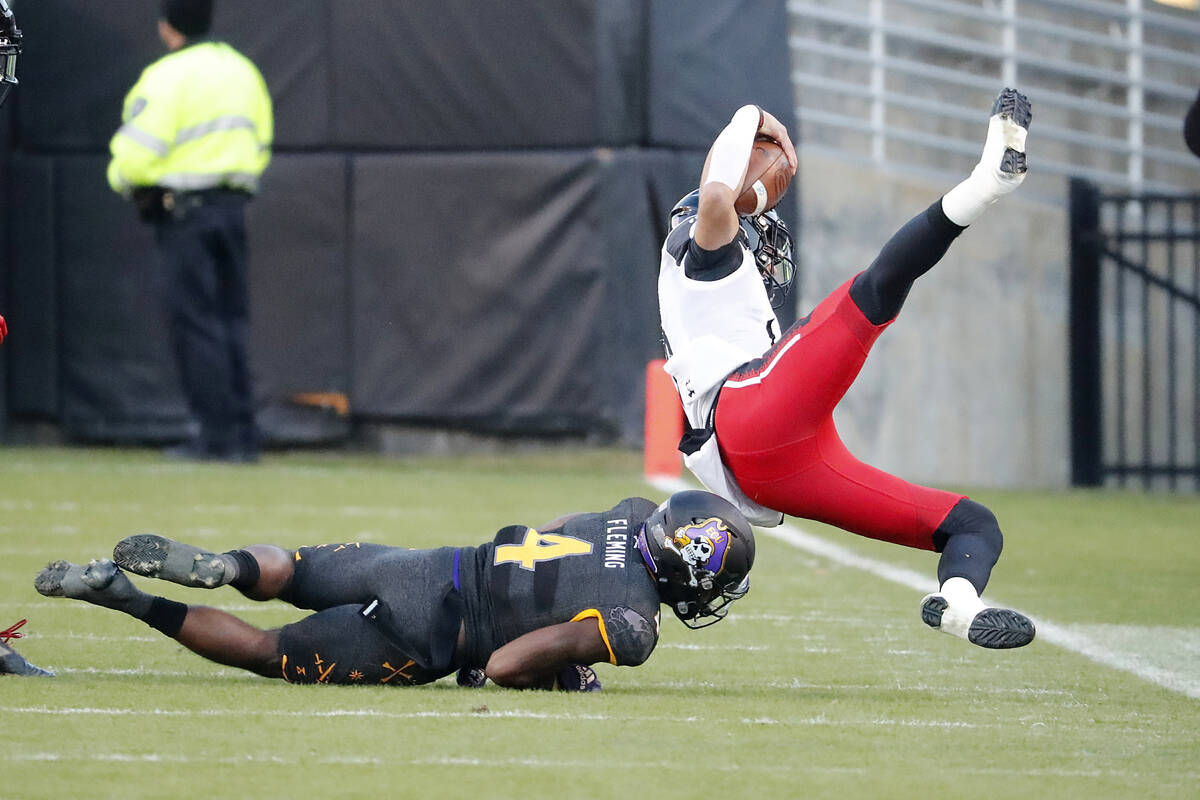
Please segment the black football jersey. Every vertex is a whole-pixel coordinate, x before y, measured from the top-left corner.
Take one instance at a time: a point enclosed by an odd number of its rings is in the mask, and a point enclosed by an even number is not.
[[[645,519],[655,510],[656,504],[643,498],[627,498],[606,512],[580,514],[551,529],[538,530],[524,526],[509,526],[499,531],[492,542],[474,549],[473,558],[462,558],[461,589],[465,601],[469,661],[482,666],[492,651],[526,633],[547,626],[591,617],[597,619],[613,664],[634,666],[646,661],[658,640],[659,602],[657,590],[636,546],[636,537]]]

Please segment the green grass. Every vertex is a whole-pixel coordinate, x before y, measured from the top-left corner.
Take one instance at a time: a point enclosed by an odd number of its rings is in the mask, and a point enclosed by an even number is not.
[[[915,592],[761,535],[752,591],[725,623],[691,632],[667,615],[658,650],[640,669],[598,667],[606,691],[588,696],[457,688],[451,679],[422,688],[291,686],[209,664],[129,617],[72,601],[42,598],[32,590],[32,576],[48,559],[100,557],[128,533],[151,530],[219,549],[260,541],[289,545],[356,539],[412,546],[478,543],[507,523],[537,524],[570,510],[598,510],[629,494],[661,497],[641,482],[637,454],[609,451],[553,452],[465,458],[275,457],[249,468],[163,464],[156,454],[126,451],[3,449],[0,457],[0,626],[27,616],[29,637],[14,643],[31,661],[60,671],[56,680],[0,678],[0,798],[315,797],[672,797],[719,796],[851,798],[1195,798],[1200,784],[1200,701],[1041,640],[1019,651],[987,652],[923,627]],[[1099,636],[1133,631],[1155,658],[1196,670],[1200,595],[1200,499],[1130,493],[975,493],[997,513],[1006,531],[1006,550],[988,592],[1037,617]],[[282,625],[302,614],[281,604],[253,604],[228,588],[206,594],[139,579],[164,595],[224,607],[260,626]],[[801,524],[846,548],[932,575],[937,556],[874,543],[815,525]]]

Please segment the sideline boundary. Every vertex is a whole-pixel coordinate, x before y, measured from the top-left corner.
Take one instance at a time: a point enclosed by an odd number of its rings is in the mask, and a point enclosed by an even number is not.
[[[1200,699],[1200,673],[1190,674],[1186,672],[1186,662],[1175,669],[1151,664],[1140,654],[1113,648],[1083,631],[1056,623],[1034,614],[1026,614],[1034,620],[1037,630],[1036,639],[1076,652],[1095,662],[1130,673],[1141,679],[1195,699]],[[896,584],[911,588],[922,595],[937,590],[936,579],[909,569],[860,555],[846,548],[803,530],[793,524],[786,522],[777,528],[756,528],[756,532],[782,541],[796,548],[842,565],[862,570]],[[681,490],[699,488],[680,478],[646,476],[645,481],[657,490],[670,494]],[[914,601],[913,614],[917,613]]]

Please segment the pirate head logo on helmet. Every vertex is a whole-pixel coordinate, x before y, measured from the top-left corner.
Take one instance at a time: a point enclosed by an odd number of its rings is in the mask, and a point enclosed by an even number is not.
[[[690,524],[678,529],[664,542],[664,546],[674,548],[686,563],[694,569],[699,568],[715,573],[720,573],[729,544],[729,532],[727,526],[719,519],[712,517],[698,524]]]
[[[658,508],[646,521],[637,538],[638,547],[658,589],[660,597],[684,623],[693,628],[705,627],[724,618],[731,602],[744,596],[749,588],[748,573],[754,559],[754,543],[752,530],[742,514],[732,504],[713,494],[701,491],[686,491],[675,494]]]

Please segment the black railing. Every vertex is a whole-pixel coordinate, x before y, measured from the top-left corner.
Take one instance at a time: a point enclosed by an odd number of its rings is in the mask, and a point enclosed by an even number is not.
[[[1078,486],[1120,485],[1139,479],[1144,487],[1200,488],[1200,195],[1108,194],[1077,178],[1071,182],[1070,341],[1072,481]]]

